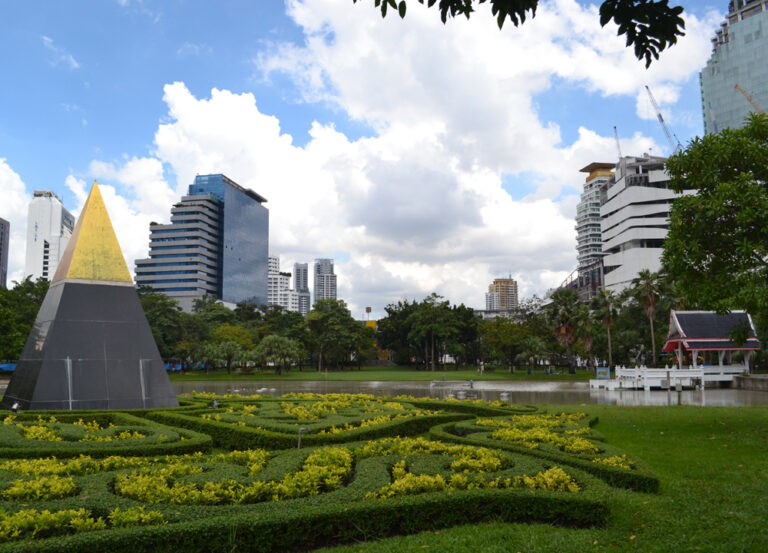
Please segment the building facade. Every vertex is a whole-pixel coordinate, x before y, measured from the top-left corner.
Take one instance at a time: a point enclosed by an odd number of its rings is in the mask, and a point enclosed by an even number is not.
[[[291,273],[283,272],[280,271],[280,265],[279,256],[275,254],[270,254],[268,261],[268,299],[267,304],[277,306],[287,310],[289,309],[289,297]]]
[[[327,258],[317,258],[314,263],[314,303],[320,300],[337,298],[337,276],[334,272],[334,263],[333,259]]]
[[[234,304],[242,302],[264,305],[268,302],[268,236],[269,214],[264,204],[267,200],[250,189],[245,189],[222,174],[198,175],[185,196],[171,210],[171,224],[151,224],[150,229],[150,249],[148,258],[136,260],[136,284],[149,286],[176,299],[185,311],[192,311],[194,300],[210,294],[227,303]]]
[[[28,210],[26,243],[25,276],[29,276],[34,280],[41,278],[50,281],[54,274],[74,229],[75,219],[64,207],[61,201],[56,194],[50,191],[35,190]]]
[[[740,128],[751,111],[768,110],[768,64],[765,59],[768,48],[768,0],[730,0],[726,18],[712,40],[713,50],[710,58],[700,75],[700,83],[705,134],[716,133],[726,128]]]
[[[6,220],[0,217],[0,287],[7,288],[8,260],[9,241],[10,233],[10,223]]]
[[[293,274],[293,289],[289,295],[289,309],[293,311],[299,311],[304,317],[309,313],[311,306],[311,296],[309,286],[309,272],[307,263],[295,263]]]
[[[580,273],[602,259],[602,241],[600,209],[605,200],[608,186],[613,182],[615,163],[594,162],[581,169],[580,172],[587,173],[586,181],[577,208],[576,216],[577,246],[577,267]]]
[[[485,296],[486,300],[486,311],[503,311],[516,309],[518,306],[518,286],[516,281],[511,278],[497,278],[489,285],[488,290]]]
[[[660,271],[662,249],[669,227],[669,217],[672,201],[680,195],[669,189],[669,177],[665,169],[666,158],[646,155],[642,157],[622,157],[616,167],[614,180],[608,185],[605,202],[601,207],[601,217],[604,287],[617,293],[628,287],[641,270]]]

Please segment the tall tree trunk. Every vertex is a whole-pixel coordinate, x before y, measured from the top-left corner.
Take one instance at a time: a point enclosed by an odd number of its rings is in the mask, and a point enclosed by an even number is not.
[[[613,364],[612,359],[612,345],[611,338],[610,325],[605,328],[607,329],[608,351],[609,371],[611,367],[612,369]]]
[[[431,331],[431,361],[432,371],[436,370],[435,369],[435,365],[434,346],[434,333],[435,332]]]
[[[573,358],[571,351],[571,346],[569,343],[567,346],[567,353],[569,365],[569,374],[576,374],[576,370],[574,365]]]
[[[653,367],[656,367],[656,348],[655,339],[654,324],[653,317],[649,317],[650,323],[651,335],[652,347],[652,351]]]

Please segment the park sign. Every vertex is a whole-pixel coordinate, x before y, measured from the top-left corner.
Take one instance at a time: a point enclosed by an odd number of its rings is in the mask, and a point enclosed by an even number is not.
[[[177,407],[178,403],[130,275],[98,186],[95,181],[35,321],[2,402],[5,407],[21,409],[119,409]]]

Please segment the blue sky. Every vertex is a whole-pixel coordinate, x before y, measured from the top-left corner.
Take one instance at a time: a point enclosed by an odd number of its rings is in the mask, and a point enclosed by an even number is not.
[[[27,197],[35,189],[53,189],[73,211],[82,202],[82,183],[98,176],[93,162],[112,167],[100,173],[137,218],[130,230],[128,221],[121,223],[123,235],[144,233],[142,213],[158,217],[159,207],[144,211],[126,163],[135,158],[162,167],[156,198],[167,198],[197,171],[217,170],[189,153],[212,149],[220,159],[238,159],[225,135],[242,136],[259,167],[258,151],[287,138],[275,132],[254,137],[238,127],[235,115],[219,140],[187,150],[155,138],[161,125],[169,125],[179,135],[195,115],[171,116],[170,102],[184,100],[201,108],[214,88],[234,94],[209,104],[225,118],[235,109],[248,110],[265,129],[271,116],[293,143],[279,150],[311,169],[274,189],[256,180],[252,187],[270,199],[272,243],[288,263],[334,254],[339,256],[342,287],[352,305],[371,305],[372,284],[371,271],[385,274],[380,289],[387,301],[437,290],[454,299],[479,306],[488,278],[511,267],[526,293],[540,293],[570,271],[575,254],[570,234],[552,250],[546,263],[525,267],[530,251],[493,250],[463,243],[470,233],[485,245],[494,229],[494,239],[507,243],[506,226],[493,220],[494,207],[508,201],[507,213],[542,208],[541,217],[562,217],[555,226],[566,229],[582,179],[574,167],[597,152],[609,162],[614,158],[613,125],[618,127],[624,151],[651,144],[660,154],[669,148],[655,117],[638,115],[639,87],[649,81],[673,130],[683,143],[702,132],[697,71],[704,58],[686,62],[685,48],[700,52],[726,7],[727,1],[682,1],[689,18],[689,33],[700,34],[694,50],[693,38],[649,74],[640,65],[622,74],[621,52],[608,51],[588,33],[571,43],[550,12],[571,18],[573,27],[592,20],[586,1],[558,0],[543,3],[536,18],[518,30],[510,25],[499,34],[487,14],[437,27],[438,11],[423,13],[413,0],[405,22],[390,16],[382,22],[371,1],[319,0],[285,3],[277,0],[204,2],[200,1],[97,0],[77,2],[5,2],[0,5],[0,65],[5,85],[0,88],[0,158],[21,180]],[[425,248],[419,237],[386,232],[388,221],[376,218],[392,198],[375,186],[413,190],[432,178],[457,188],[440,196],[456,200],[430,215],[433,245]],[[518,70],[517,65],[532,65],[522,37],[574,54],[578,47],[595,48],[595,66]],[[280,202],[282,189],[296,186],[286,197],[300,203],[304,186],[325,187],[337,203],[312,224],[292,226],[297,213],[315,213],[323,207]],[[455,45],[505,40],[510,55],[495,51],[481,74]],[[424,218],[406,204],[387,207],[392,227],[405,229]],[[248,169],[220,166],[218,170],[250,183]],[[523,136],[530,125],[531,141],[507,138],[502,121]],[[130,262],[141,253],[139,245],[123,245]],[[336,221],[330,241],[321,230],[331,218]],[[461,251],[482,251],[480,259],[470,255],[463,269]],[[455,229],[443,222],[455,207],[457,215]],[[233,107],[250,92],[254,106]],[[19,255],[12,259],[11,275],[20,276]],[[537,167],[537,140],[547,148]],[[184,83],[164,98],[166,84]],[[492,107],[509,112],[494,122]],[[611,85],[612,80],[631,79],[632,86]],[[458,206],[476,206],[474,218]],[[563,168],[550,168],[561,152]],[[408,174],[422,175],[420,182],[408,182]],[[474,74],[479,90],[465,77]],[[615,70],[616,77],[594,78]],[[416,149],[434,154],[419,158]],[[24,224],[18,213],[11,222]],[[392,49],[392,59],[379,52]]]

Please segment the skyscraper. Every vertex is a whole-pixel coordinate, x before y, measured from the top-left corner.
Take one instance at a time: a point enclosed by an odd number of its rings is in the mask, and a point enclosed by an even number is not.
[[[768,48],[768,0],[730,0],[727,17],[712,40],[713,49],[711,57],[700,74],[700,82],[705,133],[717,133],[726,128],[740,128],[751,111],[768,110],[768,64],[765,59]]]
[[[150,250],[148,258],[136,260],[136,284],[149,286],[176,299],[184,310],[191,311],[194,300],[209,293],[224,301],[234,303],[244,302],[265,305],[267,301],[267,281],[269,212],[263,205],[267,200],[252,190],[244,188],[222,174],[197,175],[194,182],[189,186],[188,193],[171,210],[171,223],[166,225],[154,224],[150,226]]]
[[[308,315],[311,305],[311,298],[308,284],[309,280],[308,273],[308,263],[295,263],[293,274],[294,285],[289,294],[289,310],[300,312],[304,316]]]
[[[289,309],[289,298],[291,273],[284,272],[280,272],[280,266],[279,255],[270,253],[268,263],[268,305],[275,305],[287,310]]]
[[[516,281],[511,278],[496,278],[489,286],[486,295],[486,310],[491,311],[507,311],[518,307],[518,286]]]
[[[333,259],[325,258],[317,258],[314,263],[314,303],[320,300],[327,299],[337,299],[337,279],[334,273],[334,264]]]
[[[29,275],[33,280],[39,278],[50,280],[56,269],[74,228],[75,219],[64,207],[61,201],[52,191],[35,190],[28,211],[26,245],[25,276]]]
[[[669,177],[665,169],[666,158],[646,155],[642,157],[622,157],[616,167],[615,179],[607,184],[605,203],[600,207],[604,274],[604,288],[618,293],[628,287],[641,270],[660,271],[662,248],[669,227],[669,217],[672,201],[680,195],[669,189]],[[694,191],[685,191],[686,195]]]
[[[576,221],[577,241],[577,270],[573,276],[572,286],[578,291],[583,301],[590,301],[595,297],[602,286],[602,237],[600,207],[605,201],[608,186],[613,182],[615,163],[594,162],[579,170],[587,175],[580,201],[577,205]]]
[[[9,240],[10,230],[10,223],[4,219],[0,218],[0,287],[5,288],[7,287],[8,259]]]

